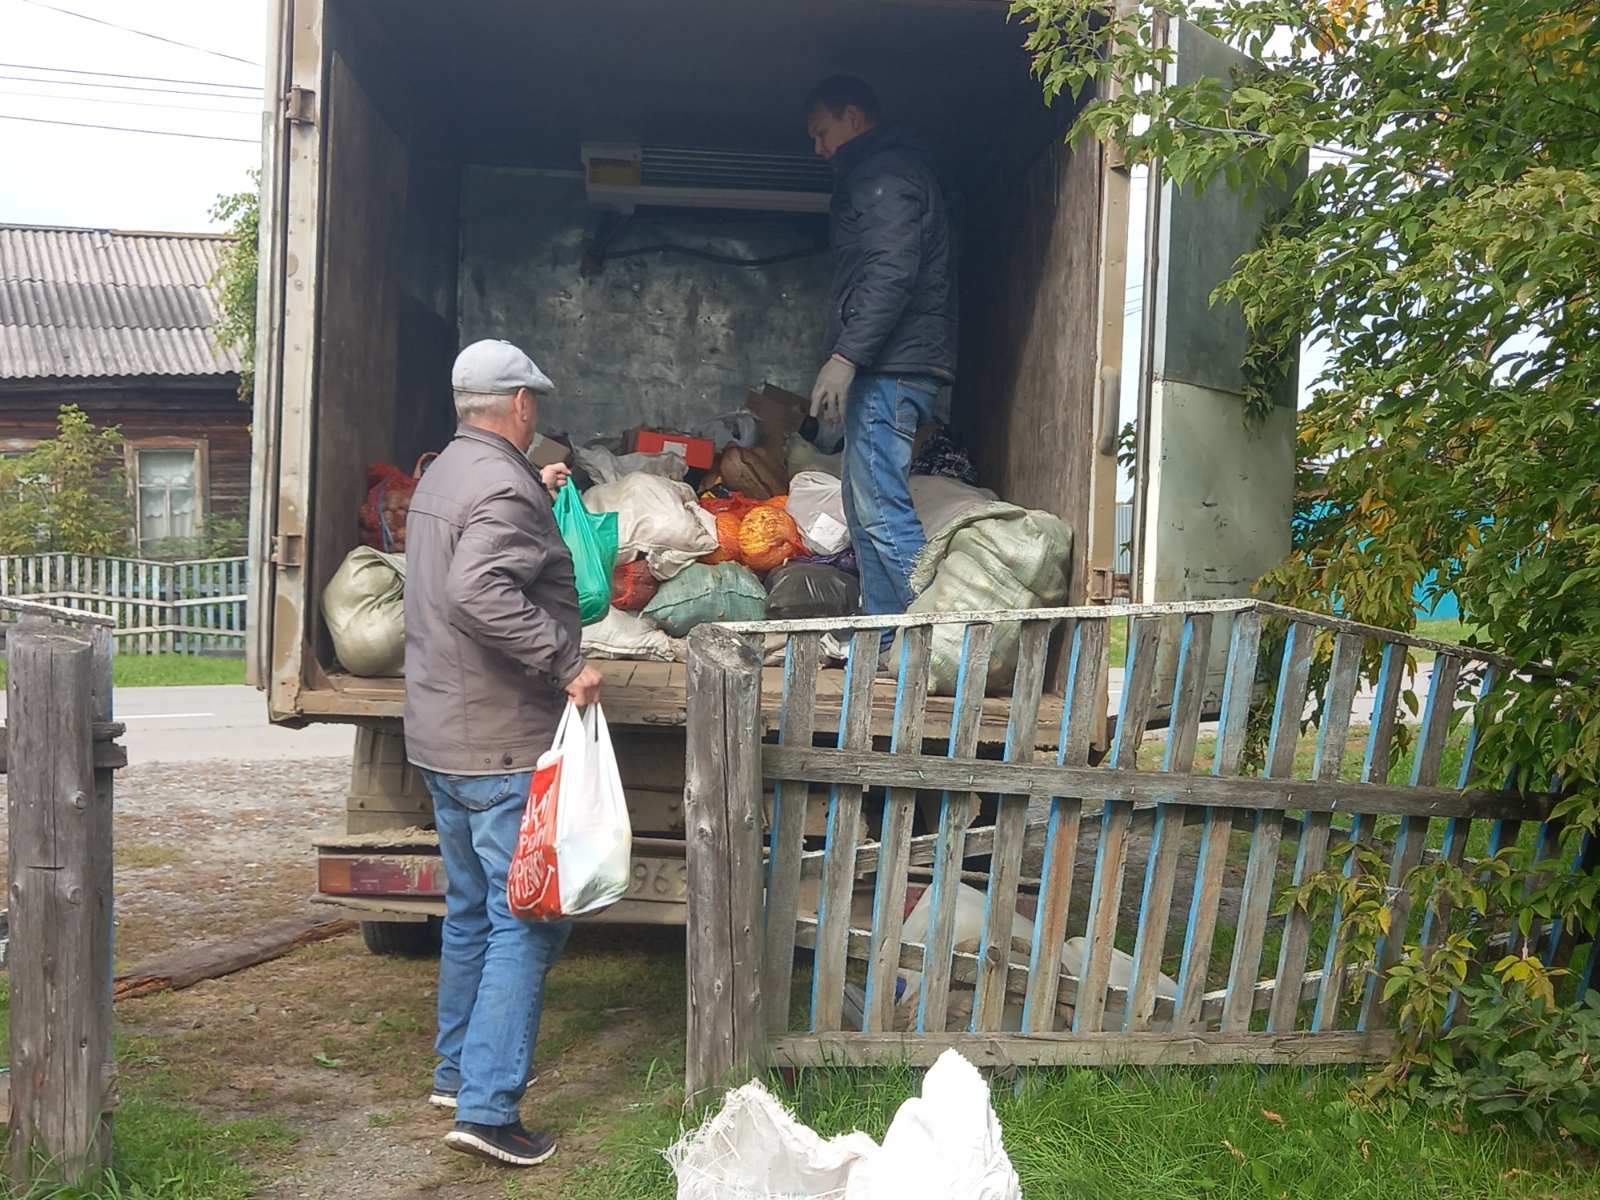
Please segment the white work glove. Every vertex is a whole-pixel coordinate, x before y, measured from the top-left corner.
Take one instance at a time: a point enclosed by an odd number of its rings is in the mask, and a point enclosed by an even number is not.
[[[835,354],[824,365],[817,376],[811,395],[810,415],[838,426],[842,424],[846,397],[856,374],[856,365]]]

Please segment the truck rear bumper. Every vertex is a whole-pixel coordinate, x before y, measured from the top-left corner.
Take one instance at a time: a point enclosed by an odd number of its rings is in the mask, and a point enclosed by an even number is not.
[[[317,842],[317,903],[338,907],[357,919],[369,921],[417,921],[444,914],[448,880],[433,833],[421,830],[398,830],[375,834],[329,837]],[[602,923],[680,925],[685,922],[687,885],[683,843],[672,839],[636,837],[631,886],[627,896],[607,910],[585,920]]]

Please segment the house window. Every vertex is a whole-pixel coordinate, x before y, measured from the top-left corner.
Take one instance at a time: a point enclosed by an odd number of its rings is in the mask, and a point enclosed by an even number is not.
[[[133,443],[128,446],[130,482],[135,492],[136,537],[141,552],[159,552],[175,543],[199,538],[203,531],[206,484],[206,448],[204,442],[165,440]]]

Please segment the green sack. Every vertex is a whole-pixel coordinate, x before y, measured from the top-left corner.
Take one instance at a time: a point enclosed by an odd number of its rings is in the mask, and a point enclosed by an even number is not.
[[[581,623],[589,626],[605,617],[610,605],[612,577],[619,543],[617,513],[589,514],[577,489],[569,479],[562,488],[554,503],[554,516],[563,540],[572,554]]]
[[[714,565],[694,564],[663,583],[644,611],[644,616],[658,625],[671,637],[685,637],[693,627],[706,623],[758,621],[763,620],[767,594],[759,579],[748,569],[736,563],[722,563]]]

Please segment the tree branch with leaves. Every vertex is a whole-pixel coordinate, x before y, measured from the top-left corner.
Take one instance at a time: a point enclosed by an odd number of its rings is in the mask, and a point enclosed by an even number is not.
[[[1046,98],[1095,91],[1072,135],[1111,140],[1182,187],[1294,188],[1287,208],[1212,297],[1239,304],[1252,334],[1246,417],[1259,417],[1271,400],[1273,368],[1310,335],[1329,349],[1299,422],[1300,479],[1307,495],[1293,555],[1259,585],[1279,600],[1392,628],[1413,627],[1413,590],[1433,570],[1435,593],[1455,592],[1478,638],[1518,662],[1488,701],[1500,714],[1477,750],[1483,777],[1539,789],[1558,781],[1563,864],[1600,828],[1600,309],[1600,105],[1594,100],[1600,61],[1600,6],[1592,0],[1430,0],[1379,6],[1360,0],[1175,0],[1163,9],[1259,60],[1247,77],[1168,84],[1173,55],[1150,8],[1110,10],[1096,0],[1016,0]],[[1523,929],[1561,912],[1591,937],[1600,923],[1592,871],[1548,871],[1534,880],[1520,861],[1515,883],[1499,890]],[[1469,997],[1494,1005],[1544,1005],[1537,978],[1517,978],[1510,963],[1531,961],[1527,936]],[[1384,984],[1401,1004],[1411,984]],[[1572,1123],[1600,1136],[1600,1121]],[[1315,168],[1295,183],[1308,156]]]

